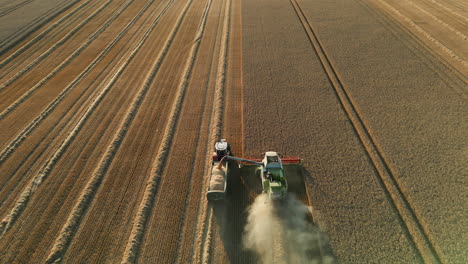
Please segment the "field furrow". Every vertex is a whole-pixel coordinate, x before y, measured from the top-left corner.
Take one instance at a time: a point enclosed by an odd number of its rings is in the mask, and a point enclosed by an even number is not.
[[[454,121],[467,112],[462,108],[465,103],[463,91],[467,87],[455,72],[447,71],[446,67],[426,49],[420,47],[425,45],[392,18],[388,20],[374,7],[368,8],[359,1],[357,5],[343,2],[339,3],[361,15],[358,20],[341,12],[335,15],[328,5],[321,6],[323,13],[315,12],[311,5],[301,2],[301,6],[305,6],[304,11],[312,24],[331,62],[375,142],[377,148],[392,174],[396,184],[407,201],[419,222],[420,228],[426,235],[427,239],[415,237],[419,244],[428,239],[441,262],[459,262],[463,257],[462,249],[454,243],[459,237],[456,224],[450,224],[434,216],[434,207],[446,208],[436,213],[460,219],[463,215],[459,206],[448,205],[448,201],[463,200],[459,193],[460,189],[456,183],[463,172],[457,168],[464,163],[458,156],[461,152],[457,145],[466,137],[462,136],[466,123]],[[321,21],[325,17],[341,17],[342,22],[326,24]],[[367,54],[357,63],[350,54]],[[363,30],[370,31],[371,35],[366,34],[352,35],[345,32],[363,32]],[[338,37],[329,34],[335,31],[344,32]],[[411,224],[408,218],[404,224]],[[453,191],[441,191],[446,188]],[[400,73],[403,67],[405,74]],[[451,206],[450,213],[446,210]],[[426,247],[426,253],[431,247]]]
[[[4,111],[0,113],[0,119],[4,118],[18,107],[22,103],[26,100],[46,83],[53,77],[70,63],[70,61],[77,57],[93,40],[111,24],[126,8],[130,5],[133,0],[128,0],[107,22],[95,33],[86,41],[74,52],[52,71],[48,74],[35,85],[28,90],[7,107]]]
[[[105,97],[110,99],[107,100],[107,103],[105,99],[101,104],[101,105],[105,105],[104,108],[100,106],[95,112],[99,113],[106,114],[107,110],[103,112],[98,109],[108,109],[109,103],[115,108],[116,107],[121,107],[122,102],[118,103],[117,103],[116,98],[116,97],[112,95],[116,92],[120,93],[124,91],[121,89],[115,88],[118,90],[113,93],[113,90]],[[96,129],[97,133],[95,136],[94,141],[99,140],[106,139],[105,137],[101,139],[102,128],[103,127],[108,126],[109,126],[109,123],[111,120],[104,122],[98,120],[102,119],[103,118],[98,116],[95,121],[92,117],[88,123],[91,123],[91,125],[97,125],[101,126],[101,128],[100,129]],[[145,52],[140,52],[136,59],[133,60],[134,64],[136,60],[137,65],[133,65],[133,67],[140,65],[137,67],[144,67],[145,63],[144,57]],[[99,148],[95,149],[97,147],[92,145],[88,147],[87,146],[88,151],[89,152],[81,154],[86,156],[90,155],[90,151],[94,151],[98,152],[94,155],[100,155],[102,154]],[[82,139],[76,139],[75,141],[75,145],[78,144],[78,146],[82,146],[77,149],[77,151],[81,151],[83,147],[86,147],[82,145],[83,143]],[[115,118],[119,118],[119,114],[117,110],[115,113],[111,112],[112,113],[117,115],[111,115]],[[157,45],[158,42],[153,39],[151,43],[151,45]],[[83,160],[78,159],[77,161],[78,163],[74,165],[79,167],[79,165]],[[125,99],[127,94],[122,94],[120,95],[124,97],[119,100]],[[62,188],[68,188],[72,186],[70,186],[58,186]],[[65,178],[65,180],[77,180],[75,179]],[[119,86],[123,85],[118,83],[113,86]],[[58,181],[54,181],[53,183],[59,183]],[[127,70],[127,74],[130,71],[131,73],[131,70]],[[152,34],[153,38],[154,38],[155,33]],[[66,163],[67,159],[68,158],[64,158]],[[174,6],[173,12],[176,10]],[[116,102],[117,104],[113,104],[112,102]],[[66,182],[64,183],[68,184],[71,182]],[[126,75],[125,72],[121,75]],[[65,173],[64,177],[65,176],[69,177]],[[137,84],[137,81],[133,83]],[[86,126],[84,129],[87,130]],[[132,66],[128,66],[126,67],[130,67]],[[135,76],[133,77],[137,77],[139,76]],[[69,164],[73,165],[73,163]],[[94,99],[96,98],[91,98]],[[85,173],[87,172],[82,172]]]
[[[1,17],[10,13],[13,12],[21,7],[22,7],[36,0],[24,0],[22,1],[18,1],[17,3],[13,3],[7,6],[2,6],[4,7],[0,8],[0,17]]]
[[[404,4],[388,0],[380,0],[376,1],[369,1],[390,16],[405,27],[430,48],[436,54],[443,60],[447,60],[451,66],[461,73],[464,77],[465,81],[468,74],[468,55],[465,47],[468,41],[466,28],[460,31],[454,28],[435,16],[431,13],[421,8],[413,2],[408,2]]]
[[[74,23],[69,23],[75,21],[82,16],[86,16],[85,12],[89,10],[89,8],[94,6],[97,2],[93,5],[91,0],[87,0],[79,3],[79,4],[64,12],[55,19],[52,20],[49,24],[45,25],[39,30],[28,35],[23,41],[22,45],[17,45],[5,51],[3,51],[0,57],[0,65],[2,72],[0,78],[2,78],[16,67],[17,67],[29,57],[25,51],[30,49],[30,54],[37,54],[41,49],[45,50],[50,43],[49,42],[57,41],[58,33],[63,32],[63,30],[68,28]],[[9,63],[14,59],[16,63]]]
[[[200,173],[199,166],[193,162],[197,157],[206,155],[203,146],[207,138],[199,133],[203,130],[202,125],[206,125],[205,116],[211,116],[204,108],[212,103],[207,101],[189,100],[193,98],[214,98],[206,92],[211,91],[208,77],[214,69],[212,64],[213,48],[216,43],[218,26],[212,22],[213,17],[217,18],[223,6],[223,1],[212,2],[207,0],[198,32],[198,45],[193,47],[193,52],[187,61],[186,66],[187,79],[182,79],[180,85],[185,85],[187,89],[183,104],[180,105],[180,118],[173,124],[172,131],[167,130],[165,136],[172,137],[170,148],[166,149],[168,157],[164,163],[160,155],[157,159],[155,165],[155,178],[159,183],[157,194],[148,224],[143,241],[147,245],[153,245],[157,241],[164,239],[168,242],[157,246],[158,250],[154,252],[154,247],[143,247],[139,261],[143,263],[150,262],[175,262],[178,256],[182,232],[186,218],[194,219],[193,211],[189,209],[189,216],[186,211],[189,204],[196,205],[196,201],[191,201],[191,189],[200,190],[199,182],[205,176]],[[173,198],[167,191],[173,192],[174,189],[184,194]],[[189,233],[184,232],[187,240],[193,239],[193,232]],[[186,145],[196,146],[192,151],[187,151]],[[172,214],[171,218],[161,217],[168,214]],[[188,228],[193,229],[195,225],[189,224]]]
[[[392,201],[392,205],[396,210],[402,222],[411,235],[412,240],[417,247],[424,261],[434,263],[440,263],[441,261],[438,253],[435,248],[422,224],[415,213],[414,208],[409,202],[393,172],[391,171],[387,162],[384,158],[369,130],[366,126],[349,93],[338,76],[314,30],[305,16],[300,6],[295,0],[290,0],[302,24],[315,51],[318,56],[330,83],[335,91],[340,102],[341,107],[345,110],[346,114],[358,136],[362,145],[365,149],[369,158],[372,162],[380,182],[382,182],[386,193]]]
[[[152,1],[151,1],[144,5],[144,6],[138,13],[125,27],[106,47],[87,67],[84,71],[79,74],[73,81],[68,84],[65,88],[39,115],[35,117],[33,121],[28,124],[23,130],[16,134],[15,138],[0,152],[0,164],[3,162],[40,123],[43,120],[48,116],[74,87],[78,85],[78,84],[108,53],[117,43],[134,24],[148,8],[151,5]]]
[[[93,101],[95,96],[100,92],[108,78],[111,78],[113,73],[119,66],[119,61],[126,63],[120,56],[128,59],[128,55],[131,47],[128,42],[133,39],[139,39],[142,34],[134,29],[145,25],[147,18],[138,20],[138,22],[129,33],[124,35],[120,42],[106,54],[100,63],[84,78],[79,80],[74,89],[70,93],[70,95],[63,98],[57,98],[64,101],[56,107],[55,112],[48,108],[46,109],[20,132],[16,136],[14,140],[2,152],[2,159],[12,155],[14,156],[5,164],[0,164],[4,169],[4,174],[2,174],[2,195],[3,199],[12,192],[6,188],[21,188],[22,180],[34,164],[39,164],[45,161],[50,153],[46,153],[53,150],[56,138],[69,132],[78,121],[86,109]],[[38,127],[34,137],[28,137],[28,133]],[[12,119],[13,124],[24,126],[16,119]],[[142,13],[140,13],[134,18],[138,19]],[[22,140],[26,140],[25,144],[21,145]],[[13,129],[14,128],[6,126],[5,128]],[[6,119],[3,124],[8,124]]]
[[[152,170],[151,162],[156,156],[157,151],[165,139],[161,136],[169,121],[165,118],[171,110],[171,101],[176,100],[177,80],[183,77],[181,72],[176,72],[168,78],[168,74],[176,65],[180,65],[188,57],[189,49],[180,54],[180,47],[189,47],[194,40],[195,35],[188,25],[196,25],[193,20],[197,10],[189,3],[177,2],[178,8],[171,11],[176,13],[183,5],[187,12],[183,12],[178,16],[170,16],[178,19],[169,36],[162,54],[167,58],[162,61],[157,62],[155,66],[159,69],[147,84],[150,88],[135,118],[126,138],[122,143],[121,151],[115,156],[115,160],[109,170],[109,174],[114,177],[104,179],[102,189],[111,189],[112,192],[98,193],[90,209],[90,214],[93,218],[97,216],[106,228],[97,230],[94,224],[96,220],[88,219],[77,233],[75,241],[70,248],[70,256],[79,252],[83,246],[91,246],[79,237],[91,234],[97,238],[95,242],[97,247],[102,248],[112,247],[115,252],[109,260],[109,253],[91,256],[99,261],[114,262],[127,259],[131,253],[124,252],[128,237],[133,236],[132,223],[133,216],[139,212],[138,203],[142,197],[145,184]],[[114,201],[118,204],[111,210],[107,210],[106,215],[97,215],[93,212],[101,212],[103,207],[108,208],[109,195],[120,198]],[[119,236],[120,245],[114,245],[115,239],[114,235]],[[128,160],[128,153],[134,153],[134,160]],[[123,231],[115,235],[109,231],[117,229]],[[128,243],[134,243],[134,239],[130,239]],[[133,250],[134,246],[130,245],[129,249]]]
[[[23,45],[22,41],[29,39],[31,39],[42,31],[41,28],[56,21],[65,15],[79,0],[66,1],[48,0],[36,0],[33,4],[23,8],[19,8],[12,12],[1,17],[0,18],[1,31],[0,36],[1,41],[0,46],[0,56],[2,57],[10,52],[19,48],[19,46]]]
[[[38,81],[35,79],[29,80],[27,74],[24,78],[23,75],[32,71],[29,75],[35,74],[39,76],[43,76],[47,74],[45,73],[40,74],[39,68],[34,66],[39,65],[47,65],[48,62],[55,61],[49,57],[53,54],[59,57],[51,57],[54,58],[60,58],[63,60],[70,52],[78,47],[71,45],[71,50],[67,52],[63,50],[72,43],[73,44],[80,44],[81,40],[67,42],[71,37],[72,41],[78,37],[76,33],[81,33],[85,39],[94,40],[93,35],[90,37],[87,36],[87,32],[83,30],[79,31],[92,20],[97,16],[98,22],[101,19],[100,23],[104,22],[108,17],[106,13],[102,14],[101,12],[108,7],[108,12],[111,13],[122,3],[119,3],[112,5],[112,0],[107,0],[89,15],[82,20],[55,43],[49,46],[47,50],[41,52],[39,56],[33,58],[33,59],[22,64],[18,70],[5,75],[2,79],[2,83],[0,85],[0,93],[8,99],[9,94],[7,92],[12,90],[15,86],[11,84],[19,85],[24,84],[25,79],[30,82]]]

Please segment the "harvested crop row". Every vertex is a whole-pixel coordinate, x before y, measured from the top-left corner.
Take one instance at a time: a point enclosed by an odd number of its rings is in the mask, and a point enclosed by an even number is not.
[[[173,38],[169,37],[165,47],[156,60],[150,74],[146,79],[145,83],[138,92],[125,116],[114,137],[111,144],[107,147],[106,154],[102,156],[99,167],[95,171],[92,176],[74,208],[71,212],[69,217],[58,237],[46,262],[49,263],[55,263],[61,259],[69,245],[83,217],[87,210],[89,205],[92,201],[96,192],[99,187],[102,180],[114,158],[114,157],[127,133],[128,129],[132,122],[147,92],[154,77],[158,71],[159,67],[164,59],[171,42]],[[157,19],[156,19],[139,44],[132,52],[131,58],[136,54],[147,39],[158,22],[160,17],[163,16],[173,1],[170,1],[162,11]]]
[[[222,37],[218,67],[215,92],[215,99],[213,109],[213,118],[211,122],[210,135],[210,139],[207,148],[207,156],[210,157],[211,149],[214,145],[221,135],[223,120],[225,97],[224,99],[225,88],[227,57],[229,39],[231,15],[231,1],[227,0],[227,4],[225,8],[225,12],[223,26]],[[208,261],[209,257],[210,240],[211,226],[212,210],[209,206],[203,191],[200,201],[199,217],[197,223],[196,237],[194,251],[193,255],[195,263],[204,263]],[[211,164],[208,157],[205,167],[205,176],[209,173]],[[202,190],[206,190],[208,185],[208,178],[205,178]]]
[[[79,11],[88,5],[92,0],[88,0],[83,2],[68,12],[63,16],[59,19],[37,34],[30,40],[23,45],[22,45],[17,48],[6,57],[0,61],[0,67],[2,70],[2,74],[0,74],[0,78],[2,78],[6,72],[5,66],[11,61],[16,58],[26,50],[33,46],[38,46],[38,42],[50,33],[56,28],[63,23],[68,20]]]
[[[19,1],[19,3],[15,3],[11,4],[7,7],[4,7],[0,9],[0,17],[4,16],[10,13],[15,11],[20,8],[27,5],[28,4],[34,1],[35,0],[22,0],[24,1]]]
[[[0,223],[0,236],[3,236],[12,226],[23,210],[31,196],[40,185],[48,176],[50,172],[79,132],[84,124],[94,111],[100,102],[109,90],[125,68],[130,60],[128,60],[114,73],[111,79],[101,91],[96,98],[94,98],[93,102],[88,108],[84,115],[83,115],[64,141],[60,145],[60,146],[54,154],[41,169],[37,176],[33,178],[33,179],[22,193],[17,201],[15,206],[5,218]],[[130,59],[135,55],[131,54]]]
[[[201,184],[206,176],[203,172],[204,162],[193,162],[200,158],[204,159],[206,154],[207,132],[207,123],[210,119],[211,103],[206,97],[212,98],[213,91],[212,81],[213,73],[217,69],[212,47],[218,35],[218,23],[214,23],[222,12],[223,1],[213,1],[210,8],[205,10],[206,27],[202,36],[198,53],[190,59],[195,59],[191,76],[187,84],[186,98],[181,106],[180,115],[169,151],[165,167],[160,176],[159,184],[153,207],[153,212],[149,218],[146,231],[143,238],[144,243],[138,260],[144,263],[149,262],[183,262],[184,257],[178,254],[182,250],[188,254],[190,245],[193,245],[193,231],[196,225],[197,214],[196,210],[201,189]],[[152,245],[164,239],[167,243],[157,244],[156,248]],[[201,11],[204,3],[200,2],[196,9]],[[203,98],[203,101],[195,100],[189,98]],[[192,150],[187,150],[186,146],[194,146]],[[181,195],[173,195],[176,189]],[[211,76],[209,82],[207,76]]]
[[[196,238],[197,218],[198,220],[200,199],[206,199],[204,195],[200,197],[200,193],[206,192],[202,189],[206,178],[205,170],[206,166],[205,161],[205,157],[211,150],[212,146],[208,146],[210,138],[209,131],[213,116],[213,104],[214,100],[221,43],[224,24],[223,25],[226,5],[227,1],[214,1],[208,19],[206,32],[205,36],[202,40],[199,57],[205,59],[198,59],[191,80],[190,87],[206,87],[206,90],[199,89],[194,96],[204,98],[201,104],[197,104],[189,99],[184,106],[186,112],[192,113],[200,111],[200,119],[194,119],[189,117],[193,114],[183,114],[178,128],[176,137],[179,138],[174,141],[172,153],[164,175],[182,175],[185,180],[179,185],[187,188],[184,205],[180,218],[182,223],[178,233],[176,263],[186,263],[192,260],[193,245]],[[182,148],[187,142],[191,142],[195,140],[192,144],[196,145],[195,152],[188,152]],[[187,133],[192,130],[198,131],[196,133]],[[197,95],[203,91],[205,95]],[[199,162],[192,162],[195,160],[204,160]],[[162,195],[158,197],[163,202]],[[181,155],[184,159],[179,162]],[[171,179],[176,176],[170,176]],[[150,251],[148,246],[146,250]]]
[[[19,45],[23,41],[27,41],[33,38],[41,31],[40,28],[51,24],[58,20],[77,4],[78,0],[63,2],[51,0],[53,1],[43,1],[48,2],[44,5],[38,7],[40,8],[32,8],[28,10],[30,8],[23,8],[0,18],[0,24],[2,24],[2,34],[0,34],[1,41],[0,48],[0,58],[4,58],[4,56],[17,49]],[[11,24],[7,22],[16,16],[21,13],[23,19],[19,23]]]
[[[440,19],[436,16],[422,7],[418,5],[414,2],[412,1],[408,1],[409,4],[414,8],[420,12],[431,18],[431,19],[435,21],[446,29],[455,34],[455,36],[461,38],[461,40],[468,40],[468,37],[462,32],[461,32],[450,25],[444,21]]]
[[[407,47],[407,48],[418,51],[414,53],[425,65],[429,67],[445,82],[448,87],[459,94],[463,98],[467,98],[465,85],[466,81],[462,73],[458,71],[454,65],[452,65],[450,61],[444,59],[436,53],[436,52],[402,24],[395,21],[395,19],[389,14],[381,11],[366,0],[367,1],[361,0],[357,2],[360,4],[379,21],[391,32]]]
[[[48,176],[50,172],[80,131],[84,124],[93,113],[96,108],[107,93],[112,87],[117,79],[122,73],[136,54],[145,41],[142,41],[131,53],[130,55],[120,66],[97,96],[94,98],[92,103],[88,107],[86,111],[80,119],[73,129],[55,152],[52,157],[48,159],[44,166],[40,170],[37,176],[34,177],[29,183],[25,189],[21,194],[15,205],[8,215],[0,222],[0,236],[2,236],[9,230],[21,213],[32,195],[35,191]]]
[[[69,39],[102,11],[112,3],[112,0],[108,0],[100,7],[96,10],[79,24],[75,27],[56,43],[53,45],[34,60],[26,65],[12,76],[10,74],[3,78],[6,79],[0,86],[0,91],[3,90],[14,82],[41,62],[46,58],[53,52],[62,45]],[[95,34],[91,35],[90,40],[94,40],[93,36],[100,33],[99,29]],[[69,57],[74,58],[74,55]]]
[[[405,27],[419,38],[438,55],[442,58],[446,60],[465,77],[468,73],[466,69],[468,68],[467,54],[463,49],[463,43],[467,41],[462,37],[457,41],[450,40],[450,37],[436,36],[437,32],[433,30],[440,26],[432,26],[431,28],[427,28],[414,22],[414,18],[412,16],[404,14],[404,10],[399,9],[386,1],[379,0],[371,2],[389,14]],[[451,37],[451,34],[447,35]]]
[[[151,174],[151,166],[162,139],[161,135],[167,124],[167,118],[176,95],[178,82],[183,77],[183,73],[179,67],[184,64],[190,50],[180,47],[190,47],[193,43],[196,27],[202,12],[191,4],[179,28],[157,75],[129,131],[123,143],[112,164],[108,174],[113,177],[105,177],[102,187],[103,191],[99,191],[89,211],[89,215],[77,234],[65,258],[81,258],[92,259],[98,262],[110,257],[115,261],[121,261],[128,239],[131,235],[132,221],[137,213],[138,206],[143,197],[146,182]],[[177,1],[177,8],[172,9],[167,17],[177,19],[187,2]],[[84,255],[80,249],[84,247],[102,248],[102,253],[91,256]],[[87,243],[85,238],[90,236],[94,237],[93,243]],[[115,200],[116,206],[108,207],[109,200]],[[170,32],[166,32],[158,35],[166,39]],[[161,27],[170,31],[170,27]],[[95,226],[96,222],[100,222],[100,226]],[[122,241],[117,244],[111,241]],[[130,158],[129,153],[133,153]]]
[[[338,76],[319,40],[314,30],[305,16],[299,4],[294,0],[290,0],[309,37],[310,41],[319,57],[322,65],[327,74],[330,82],[336,93],[339,98],[341,106],[345,109],[347,115],[358,135],[362,145],[366,150],[379,176],[379,181],[384,183],[386,194],[391,198],[393,207],[397,210],[400,217],[413,238],[414,242],[418,248],[422,257],[427,261],[432,262],[440,262],[440,258],[427,234],[427,230],[424,229],[414,211],[414,207],[409,202],[406,195],[402,191],[401,186],[390,169],[380,150],[377,146],[362,118],[347,90]]]
[[[32,168],[37,159],[49,148],[53,147],[53,143],[58,135],[65,134],[71,130],[92,100],[88,97],[96,96],[101,88],[100,84],[106,80],[113,70],[117,69],[119,60],[123,57],[127,57],[131,50],[137,43],[134,44],[128,41],[139,41],[143,32],[133,30],[129,34],[125,34],[115,47],[109,51],[93,70],[81,79],[69,93],[57,107],[52,113],[44,112],[48,116],[44,119],[35,120],[45,124],[39,124],[37,131],[25,139],[25,144],[16,145],[12,141],[15,152],[5,155],[11,155],[14,157],[6,163],[2,165],[4,173],[2,176],[2,187],[6,186],[5,181],[20,184],[24,175],[28,174],[27,167]],[[15,131],[14,125],[24,125],[17,121],[21,118],[16,117],[16,112],[12,112],[12,117],[2,121],[10,129],[1,133],[5,136]],[[145,30],[151,23],[146,24],[149,18],[147,17],[139,20],[133,27],[140,27]],[[118,36],[122,33],[118,27],[116,33]],[[37,125],[33,122],[29,128],[33,128]],[[19,130],[22,136],[23,132],[28,133],[26,130]],[[22,141],[21,137],[15,136],[20,141]],[[149,11],[150,15],[156,11]],[[27,114],[22,114],[23,119]],[[4,190],[1,195],[4,197]],[[142,23],[146,26],[141,27]],[[12,124],[8,123],[11,119]],[[140,13],[135,16],[139,17]],[[34,114],[33,112],[27,115]]]
[[[183,76],[176,93],[174,102],[159,146],[158,153],[153,163],[151,173],[145,189],[143,198],[138,208],[137,213],[132,225],[132,229],[121,263],[134,263],[139,252],[141,243],[147,224],[149,214],[151,214],[155,196],[158,188],[160,177],[167,159],[168,152],[171,144],[177,120],[178,120],[181,106],[184,98],[188,79],[190,76],[192,68],[203,32],[206,15],[204,15],[201,22],[197,33],[195,37],[195,41],[189,54],[189,57],[186,63]],[[172,39],[175,35],[184,17],[193,1],[188,1],[181,13],[177,25],[170,35]]]
[[[206,248],[209,250],[209,263],[222,263],[226,262],[237,263],[251,263],[256,261],[249,252],[244,251],[242,239],[244,230],[246,206],[254,199],[246,188],[249,184],[242,183],[243,177],[249,178],[253,175],[240,175],[233,165],[231,181],[228,185],[231,186],[230,191],[231,198],[228,203],[214,208],[215,214],[210,220],[212,223],[209,229],[212,233],[211,246]],[[243,151],[243,122],[242,61],[242,5],[241,1],[233,1],[231,9],[231,22],[227,55],[225,94],[224,112],[222,133],[221,137],[227,139],[235,156],[245,157]]]
[[[456,17],[460,20],[467,22],[468,22],[468,17],[466,17],[461,14],[450,7],[440,3],[438,1],[434,0],[429,0],[430,3],[433,4],[437,5],[440,8],[446,11],[451,15]]]
[[[104,141],[106,137],[105,134],[102,139],[101,136],[102,132],[98,132],[102,129],[95,129],[97,134],[90,133],[80,132],[81,135],[78,137],[82,138],[89,135],[93,136],[92,140],[88,143],[92,145],[87,145],[87,140],[80,139],[73,143],[74,147],[69,149],[66,153],[65,158],[60,160],[60,166],[61,170],[68,171],[68,166],[73,165],[73,161],[78,163],[82,163],[81,158],[77,159],[76,149],[78,146],[78,151],[84,147],[90,151],[96,152],[87,154],[84,151],[81,155],[85,157],[91,154],[89,164],[94,159],[93,157],[100,153],[99,146],[94,142],[98,140]],[[74,177],[70,177],[65,174],[61,173],[60,174],[60,170],[55,170],[53,171],[55,179],[52,181],[46,181],[48,186],[41,188],[41,192],[43,192],[47,189],[55,189],[57,184],[60,183],[59,179],[64,182],[59,186],[60,190],[59,195],[53,195],[49,200],[53,200],[56,202],[49,204],[51,205],[60,206],[67,207],[71,204],[69,203],[61,205],[64,201],[60,194],[60,193],[68,193],[67,189],[70,189],[73,185],[73,189],[77,189],[80,191],[86,182],[82,181],[87,179],[83,178],[74,179]],[[165,27],[157,27],[158,31],[151,34],[150,40],[145,45],[144,51],[138,53],[137,56],[138,59],[134,59],[131,66],[133,69],[129,68],[124,75],[128,75],[129,72],[133,72],[135,70],[141,71],[146,69],[145,65],[149,62],[148,59],[152,61],[152,57],[144,56],[149,52],[147,47],[151,47],[151,51],[161,46],[158,40],[159,36],[162,38],[168,37],[165,31],[164,33]],[[112,107],[125,107],[125,104],[121,102],[118,102],[123,101],[115,96],[116,92],[120,93],[122,98],[126,98],[131,90],[128,90],[128,92],[122,91],[122,89],[117,88],[111,90],[108,96],[106,95],[105,99],[107,102],[105,106],[99,106],[98,110],[94,116],[103,114],[119,118],[119,112],[112,109]],[[90,131],[88,127],[91,125],[100,125],[100,122],[104,122],[101,126],[105,127],[108,122],[113,121],[109,119],[101,121],[95,117],[92,117],[87,124],[85,130],[81,131]],[[133,85],[137,85],[141,80],[136,81],[128,80],[125,78],[119,78],[120,82],[114,86],[121,87],[130,87],[130,83]],[[62,215],[65,213],[69,214],[69,210],[62,211],[60,208],[60,215],[51,214],[51,212],[49,212],[49,216],[53,216],[52,220],[59,221],[57,226],[60,227],[64,223],[57,220],[66,215]],[[35,196],[34,199],[41,204],[53,210],[53,207],[46,206],[47,198],[42,198],[39,196]],[[32,230],[37,233],[35,229],[43,228],[44,224],[47,224],[47,219],[44,218],[45,214],[40,220],[36,220],[35,222],[39,221],[40,225]],[[83,166],[81,174],[86,177],[88,169]],[[69,195],[70,202],[74,201],[72,194],[77,191],[73,190]],[[49,231],[47,237],[49,238],[56,235],[53,231]],[[75,186],[73,184],[73,180],[77,180],[81,183]],[[173,7],[171,13],[178,12],[177,7]],[[93,144],[96,144],[99,148],[92,148]],[[28,211],[35,210],[34,208],[28,207]],[[46,192],[41,195],[52,196]],[[138,75],[132,75],[137,78],[142,79],[142,77],[138,77]],[[113,125],[109,124],[110,125],[111,133]],[[125,80],[127,82],[126,84],[121,82]],[[113,106],[109,109],[109,103]],[[154,5],[153,8],[158,7],[158,5]],[[136,66],[141,68],[140,69],[135,69]],[[81,167],[78,165],[74,165],[78,168]],[[53,230],[57,228],[52,226]],[[71,162],[67,162],[67,158]],[[148,26],[145,23],[144,27]],[[62,177],[57,179],[57,176]],[[90,167],[87,164],[86,167]],[[49,209],[45,211],[51,211]],[[31,226],[27,227],[31,229]],[[44,250],[43,246],[41,250]]]
[[[67,58],[54,69],[46,76],[42,79],[36,84],[27,91],[20,97],[6,108],[5,110],[0,113],[0,120],[4,119],[6,115],[7,115],[16,108],[27,99],[35,92],[39,89],[48,81],[60,71],[64,68],[84,50],[90,45],[92,41],[96,39],[125,9],[134,1],[132,0],[128,0],[116,13],[105,22],[101,28],[100,28],[77,49]],[[6,81],[5,86],[9,85],[12,82]],[[21,71],[22,75],[25,73]],[[0,86],[0,91],[2,88]]]
[[[40,114],[20,132],[16,136],[0,153],[0,165],[15,149],[40,123],[44,119],[48,116],[70,91],[72,89],[80,82],[113,47],[141,16],[145,12],[149,6],[153,1],[149,1],[129,23],[125,27],[116,37],[88,66],[88,67],[75,78]]]
[[[62,63],[60,69],[55,69],[45,78],[49,79],[38,84],[33,83],[29,85],[25,85],[22,89],[29,89],[28,94],[23,94],[19,100],[11,106],[12,111],[5,112],[2,121],[8,129],[3,130],[0,136],[3,148],[14,139],[23,130],[27,127],[28,123],[33,122],[33,120],[63,93],[69,83],[73,82],[74,79],[88,68],[102,52],[105,52],[105,48],[112,40],[112,38],[107,38],[103,40],[98,37],[75,58],[67,63]],[[100,35],[110,34],[114,32],[118,35],[147,2],[134,1],[118,18],[119,23],[111,23]],[[98,64],[92,72],[96,73],[96,70],[100,70],[99,66],[104,62],[98,62]],[[128,37],[124,37],[118,47],[121,49],[121,45],[123,41],[128,41]],[[135,31],[130,31],[130,34],[135,34]],[[104,60],[110,56],[104,55]],[[111,54],[117,50],[114,48]],[[32,104],[34,108],[29,107]]]

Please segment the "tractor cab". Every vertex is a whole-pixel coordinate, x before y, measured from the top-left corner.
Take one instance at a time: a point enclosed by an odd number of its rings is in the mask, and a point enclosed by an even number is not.
[[[228,142],[227,143],[225,139],[221,139],[221,140],[215,143],[215,151],[213,154],[213,160],[215,161],[219,161],[225,156],[231,155],[230,154],[230,146]]]

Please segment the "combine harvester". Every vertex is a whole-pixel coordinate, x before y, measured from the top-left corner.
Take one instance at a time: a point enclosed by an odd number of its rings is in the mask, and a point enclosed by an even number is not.
[[[213,154],[213,159],[211,172],[207,195],[207,199],[213,201],[225,199],[229,174],[229,161],[238,161],[239,167],[246,166],[256,166],[256,171],[255,175],[258,174],[262,185],[262,191],[268,195],[271,200],[282,200],[287,196],[288,190],[288,184],[285,176],[283,164],[293,164],[297,166],[302,166],[302,159],[295,157],[287,157],[281,158],[277,152],[271,151],[264,153],[263,159],[248,159],[231,156],[230,146],[225,139],[221,139],[221,141],[215,143],[215,151]]]

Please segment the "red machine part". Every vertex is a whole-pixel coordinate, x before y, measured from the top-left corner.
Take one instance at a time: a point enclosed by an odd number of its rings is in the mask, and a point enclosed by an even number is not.
[[[287,156],[285,157],[281,157],[282,163],[285,164],[300,164],[302,163],[302,159],[299,157],[291,156]]]
[[[286,157],[281,157],[281,160],[283,164],[300,164],[302,163],[302,159],[300,157],[294,156],[284,156]],[[262,162],[262,159],[256,158],[246,158],[246,159],[258,162]],[[250,163],[246,162],[239,162],[243,165],[251,165]]]

